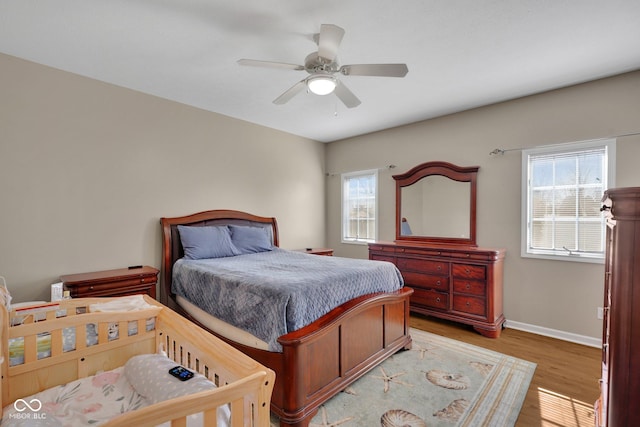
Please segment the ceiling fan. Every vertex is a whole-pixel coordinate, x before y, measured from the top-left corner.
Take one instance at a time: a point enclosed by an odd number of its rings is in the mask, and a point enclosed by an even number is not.
[[[322,24],[320,32],[317,36],[318,51],[312,53],[307,56],[303,65],[247,59],[237,60],[240,65],[299,70],[305,70],[309,75],[291,87],[272,102],[279,105],[286,103],[305,88],[318,95],[326,95],[333,92],[349,109],[357,106],[362,102],[334,75],[355,76],[404,77],[408,71],[406,64],[359,64],[339,66],[337,62],[337,52],[345,32],[343,28],[330,24]]]

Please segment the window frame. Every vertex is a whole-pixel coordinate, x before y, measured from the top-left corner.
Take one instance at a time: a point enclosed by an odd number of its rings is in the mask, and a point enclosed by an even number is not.
[[[379,199],[379,178],[378,169],[365,170],[345,173],[341,174],[341,243],[347,244],[366,245],[376,241],[378,236],[379,222],[378,217],[379,211],[378,207]],[[374,234],[373,238],[369,239],[353,238],[348,238],[345,236],[347,228],[347,223],[349,219],[348,214],[349,199],[346,198],[348,194],[345,194],[346,180],[358,177],[363,177],[366,176],[373,176],[375,180],[374,203],[374,213],[375,217]]]
[[[602,221],[602,236],[603,248],[602,252],[595,254],[569,252],[560,252],[556,249],[535,249],[530,247],[531,224],[530,217],[531,190],[530,185],[530,157],[544,155],[559,155],[579,151],[587,151],[599,148],[605,148],[606,160],[604,167],[606,168],[606,181],[603,186],[603,192],[615,186],[616,139],[600,139],[594,140],[543,146],[522,150],[522,172],[521,207],[521,256],[525,258],[531,258],[592,263],[604,263],[604,248],[606,225]]]

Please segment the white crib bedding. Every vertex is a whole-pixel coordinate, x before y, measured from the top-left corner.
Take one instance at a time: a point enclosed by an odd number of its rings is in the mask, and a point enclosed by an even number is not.
[[[181,381],[168,374],[169,369],[178,364],[161,354],[133,356],[124,366],[42,391],[34,395],[20,399],[3,409],[2,426],[21,427],[57,427],[98,426],[123,413],[176,397],[215,388],[215,384],[196,372],[194,377],[186,381]],[[228,406],[218,408],[218,426],[229,426],[230,412]],[[187,419],[189,425],[201,425],[201,414],[196,414]],[[169,422],[161,425],[170,426]]]

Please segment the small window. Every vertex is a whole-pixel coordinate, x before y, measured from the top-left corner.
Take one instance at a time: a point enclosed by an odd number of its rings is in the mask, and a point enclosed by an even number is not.
[[[567,144],[523,150],[522,157],[522,173],[523,177],[522,192],[522,256],[552,259],[593,262],[602,262],[604,258],[605,244],[605,223],[600,210],[602,197],[605,190],[613,185],[615,153],[615,140],[601,140]]]
[[[366,243],[375,241],[377,236],[377,185],[378,175],[377,170],[364,171],[342,174],[342,206],[343,210],[342,219],[342,243]]]

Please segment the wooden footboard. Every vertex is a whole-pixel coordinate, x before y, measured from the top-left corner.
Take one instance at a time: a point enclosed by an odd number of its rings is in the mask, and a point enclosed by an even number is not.
[[[381,293],[363,296],[343,304],[311,324],[299,330],[282,336],[278,340],[283,347],[283,353],[266,351],[236,343],[224,337],[219,337],[247,355],[275,371],[276,379],[271,402],[271,409],[280,419],[280,425],[306,427],[320,406],[388,357],[402,349],[410,349],[412,341],[409,332],[409,298],[414,291],[408,287],[392,293]],[[178,312],[198,324],[197,320],[178,307]]]
[[[11,319],[16,313],[9,313],[2,305],[2,365],[2,407],[18,399],[26,397],[51,387],[92,375],[101,370],[110,370],[123,365],[133,355],[155,353],[160,348],[165,350],[169,358],[186,367],[202,374],[217,384],[218,388],[169,400],[118,416],[104,425],[108,427],[125,426],[154,426],[171,420],[177,425],[186,425],[186,415],[201,413],[202,426],[216,425],[216,409],[227,404],[231,407],[231,426],[269,426],[269,403],[274,383],[274,372],[146,296],[145,301],[154,307],[149,309],[122,313],[76,313],[94,303],[108,301],[108,299],[78,299],[60,302],[60,306],[47,312],[46,319],[36,322],[28,318],[23,325],[9,327]],[[24,354],[22,362],[10,367],[9,338],[22,339]],[[50,335],[50,354],[38,358],[38,333]],[[73,328],[75,339],[74,349],[63,348],[64,328]],[[98,344],[86,345],[86,324],[96,325]],[[117,321],[119,333],[116,339],[108,330]],[[131,334],[128,329],[130,322],[137,322],[136,334]],[[64,309],[67,313],[63,318],[55,315]]]
[[[273,398],[273,408],[281,420],[281,426],[307,426],[311,417],[317,412],[319,406],[366,373],[382,361],[399,350],[411,348],[411,339],[408,328],[409,310],[409,297],[413,291],[407,287],[395,293],[370,295],[350,301],[307,327],[283,336],[279,340],[283,347],[282,372],[275,368],[278,378],[288,378],[280,385],[277,378]]]

